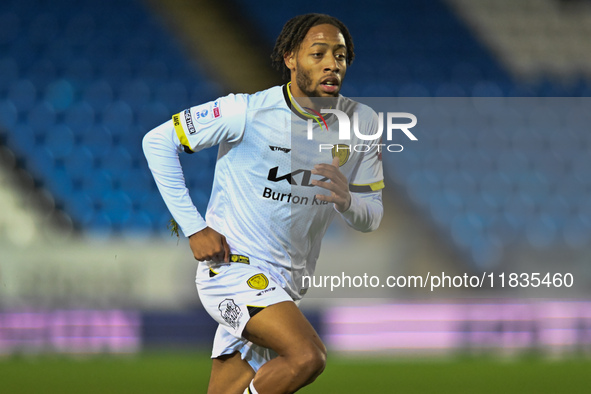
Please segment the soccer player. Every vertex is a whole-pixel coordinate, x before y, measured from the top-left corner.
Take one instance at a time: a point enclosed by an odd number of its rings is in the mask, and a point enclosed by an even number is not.
[[[322,112],[316,99],[327,99],[333,107],[351,115],[355,112],[365,136],[377,133],[377,116],[372,110],[339,94],[347,68],[354,58],[352,39],[345,25],[334,17],[321,14],[306,14],[288,20],[278,38],[272,56],[274,65],[285,72],[290,82],[255,94],[232,94],[186,110],[146,134],[143,141],[145,155],[164,201],[185,235],[198,265],[196,284],[204,308],[219,324],[214,340],[211,375],[208,390],[209,394],[274,393],[291,393],[314,381],[325,368],[326,349],[316,332],[297,306],[307,289],[302,288],[302,276],[313,274],[322,238],[332,218],[338,214],[353,228],[366,232],[377,229],[382,217],[381,190],[383,186],[382,165],[376,150],[359,152],[349,148],[359,140],[356,135],[327,149],[319,149],[319,141],[338,138],[335,117]],[[178,156],[183,151],[191,153],[219,144],[214,180],[205,220],[194,207],[184,181],[184,174]],[[314,139],[307,138],[311,126]]]

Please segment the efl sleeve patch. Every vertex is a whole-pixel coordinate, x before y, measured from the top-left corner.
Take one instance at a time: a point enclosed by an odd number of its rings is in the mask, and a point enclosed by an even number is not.
[[[194,152],[217,145],[223,141],[233,142],[237,141],[241,138],[245,128],[247,100],[244,95],[229,95],[213,101],[195,106],[176,114],[172,117],[175,131],[181,144],[187,148]]]
[[[220,100],[218,100],[195,107],[192,108],[189,114],[197,123],[202,124],[206,124],[222,116],[220,106]]]

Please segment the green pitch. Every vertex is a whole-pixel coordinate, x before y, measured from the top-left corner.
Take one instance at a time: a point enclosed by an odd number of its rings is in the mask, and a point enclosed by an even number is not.
[[[390,393],[589,393],[591,385],[591,360],[582,359],[558,362],[533,359],[514,361],[502,361],[479,358],[444,360],[407,360],[375,359],[360,360],[340,358],[333,354],[324,373],[314,384],[300,391],[307,394],[320,393],[360,393],[367,394]],[[61,357],[36,357],[0,358],[0,393],[27,393],[143,393],[205,393],[210,364],[206,353],[148,353],[129,357],[95,357],[76,359]]]

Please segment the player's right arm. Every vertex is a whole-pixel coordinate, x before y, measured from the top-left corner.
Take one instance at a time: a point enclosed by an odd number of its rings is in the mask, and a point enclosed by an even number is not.
[[[143,140],[143,149],[149,166],[162,197],[173,217],[189,241],[194,257],[199,260],[222,260],[227,258],[229,249],[224,236],[209,227],[192,202],[185,182],[183,170],[180,163],[179,154],[182,150],[193,152],[216,145],[224,141],[231,143],[239,141],[244,133],[246,106],[246,96],[229,95],[212,102],[191,108],[173,116],[173,119],[155,128],[146,134]]]
[[[222,261],[229,262],[230,249],[225,237],[210,227],[207,227],[202,230],[190,236],[189,241],[190,247],[196,260],[201,261],[207,261],[211,260],[216,261]]]

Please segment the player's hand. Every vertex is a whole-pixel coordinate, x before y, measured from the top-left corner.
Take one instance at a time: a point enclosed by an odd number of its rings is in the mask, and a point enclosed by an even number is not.
[[[349,207],[351,203],[351,196],[349,192],[349,188],[348,181],[344,174],[339,169],[339,158],[335,157],[330,165],[325,163],[316,165],[312,171],[312,174],[319,175],[329,179],[329,182],[325,181],[314,180],[310,181],[313,185],[321,187],[330,191],[331,195],[316,195],[316,198],[321,201],[325,201],[334,203],[336,208],[339,212],[345,212]]]
[[[189,237],[189,243],[195,259],[199,261],[208,261],[208,260],[229,262],[230,249],[228,245],[225,237],[216,231],[209,227],[206,228],[194,234]]]

